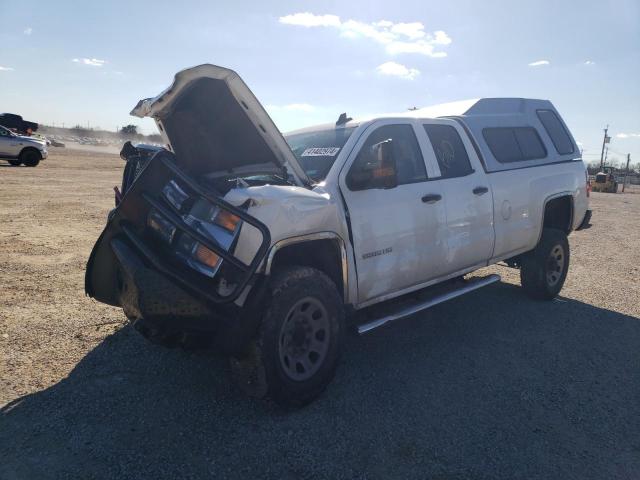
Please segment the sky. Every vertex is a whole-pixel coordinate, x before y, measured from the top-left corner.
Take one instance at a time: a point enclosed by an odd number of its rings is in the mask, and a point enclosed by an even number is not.
[[[392,112],[469,98],[507,96],[549,99],[554,103],[584,151],[585,161],[599,160],[604,127],[609,123],[610,159],[621,161],[631,152],[632,164],[640,162],[640,0],[592,1],[493,1],[489,0],[341,1],[179,1],[27,1],[0,0],[0,111],[11,112],[40,123],[70,126],[79,124],[111,130],[133,122],[145,133],[156,132],[152,121],[128,116],[139,99],[157,95],[170,84],[176,71],[199,64],[212,63],[237,70],[282,131],[335,120],[342,111],[355,118],[383,112]]]

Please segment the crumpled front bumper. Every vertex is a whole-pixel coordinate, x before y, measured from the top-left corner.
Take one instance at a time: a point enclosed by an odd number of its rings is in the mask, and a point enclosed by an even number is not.
[[[155,270],[147,267],[133,249],[128,246],[125,240],[115,238],[111,242],[111,247],[117,259],[118,264],[117,277],[120,304],[128,318],[133,319],[145,318],[160,321],[164,319],[174,322],[176,318],[186,321],[194,322],[205,326],[212,323],[209,319],[219,315],[198,299]]]
[[[157,341],[157,336],[172,344],[183,342],[188,338],[191,345],[213,347],[216,351],[228,354],[236,354],[243,351],[248,341],[255,333],[259,316],[255,307],[264,291],[262,285],[254,295],[253,301],[243,307],[239,307],[233,303],[209,305],[187,291],[154,269],[148,267],[124,239],[112,239],[111,246],[117,260],[117,278],[120,304],[127,317],[134,322],[134,327],[152,341]]]

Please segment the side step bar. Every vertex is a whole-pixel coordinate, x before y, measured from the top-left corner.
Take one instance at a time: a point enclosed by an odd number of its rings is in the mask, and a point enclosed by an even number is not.
[[[395,312],[373,320],[369,321],[358,326],[358,333],[363,334],[382,326],[389,322],[403,318],[419,312],[472,291],[496,282],[500,281],[501,277],[496,274],[492,274],[485,277],[470,281],[466,284],[460,287],[407,306],[407,304]]]

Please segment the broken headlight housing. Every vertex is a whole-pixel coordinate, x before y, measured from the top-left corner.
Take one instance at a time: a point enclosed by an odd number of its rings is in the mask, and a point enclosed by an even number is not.
[[[150,209],[147,219],[147,225],[164,243],[172,248],[178,258],[195,270],[209,277],[214,277],[223,261],[222,257],[210,248],[200,242],[189,233],[190,228],[226,252],[230,252],[234,245],[242,224],[242,220],[231,212],[223,209],[202,198],[194,198],[188,195],[175,181],[171,180],[162,188],[162,196],[164,200],[181,219],[188,229],[180,228],[174,225],[172,221],[155,208]]]

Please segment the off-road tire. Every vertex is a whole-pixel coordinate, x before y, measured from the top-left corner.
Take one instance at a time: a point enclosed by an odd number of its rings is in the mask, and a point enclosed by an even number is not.
[[[8,160],[9,164],[13,166],[20,166],[22,162],[20,160],[16,159],[10,159],[12,160]]]
[[[565,281],[569,266],[570,253],[567,235],[561,230],[544,227],[541,239],[535,249],[523,256],[520,273],[521,284],[526,294],[532,298],[539,300],[551,300],[557,296],[562,288]]]
[[[22,152],[20,156],[20,160],[25,166],[30,167],[35,167],[40,163],[41,157],[38,151],[29,149]]]
[[[285,407],[300,407],[309,403],[321,394],[333,378],[340,358],[345,330],[343,302],[334,283],[329,277],[319,270],[308,267],[287,267],[274,275],[271,285],[271,294],[259,330],[257,339],[251,344],[246,356],[240,359],[232,359],[232,371],[241,388],[253,396],[270,398],[279,405]],[[324,353],[317,358],[317,363],[310,363],[314,353],[311,349],[305,357],[294,357],[289,351],[296,346],[291,332],[290,325],[300,325],[300,331],[309,331],[307,338],[316,345],[325,344]],[[310,378],[296,379],[292,378],[298,365],[296,358],[309,365]],[[322,342],[314,343],[322,329]],[[315,320],[316,313],[323,316]],[[303,344],[302,351],[306,340],[298,340]],[[297,372],[304,377],[305,372]],[[309,330],[304,329],[305,324]]]

